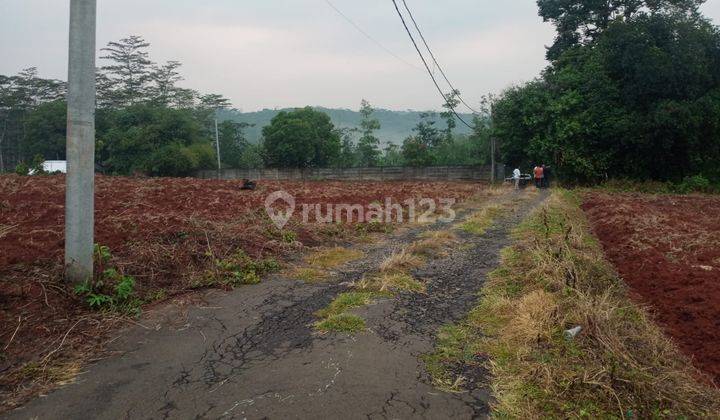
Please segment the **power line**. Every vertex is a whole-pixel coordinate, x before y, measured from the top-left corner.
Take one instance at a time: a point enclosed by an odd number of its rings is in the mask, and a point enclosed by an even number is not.
[[[422,69],[402,58],[386,47],[380,42],[370,35],[339,9],[329,0],[324,0],[326,4],[334,10],[334,11],[351,25],[359,32],[382,49],[387,53],[392,56],[396,59],[413,68],[417,70],[422,71]]]
[[[442,75],[447,83],[453,91],[459,91],[452,84],[444,71],[437,60],[434,54],[429,46],[412,13],[410,9],[407,4],[406,0],[402,0],[405,8],[412,21],[414,26],[421,38],[435,65]],[[465,102],[459,94],[458,99],[470,110],[474,113],[478,115],[478,112]]]
[[[412,42],[424,65],[429,75],[438,91],[445,101],[447,106],[458,119],[465,125],[470,129],[474,129],[474,127],[467,123],[456,111],[445,94],[440,87],[427,62],[416,42],[397,4],[396,0],[392,0],[393,3],[398,15],[399,16],[406,31]]]

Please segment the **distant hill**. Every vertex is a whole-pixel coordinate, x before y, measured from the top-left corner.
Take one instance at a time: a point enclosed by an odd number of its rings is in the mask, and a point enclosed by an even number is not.
[[[374,115],[380,122],[382,128],[378,132],[378,136],[383,143],[390,142],[397,144],[401,144],[405,138],[412,134],[412,129],[419,122],[421,111],[394,111],[382,109],[377,109]],[[240,112],[236,110],[222,110],[219,115],[220,120],[229,120],[254,124],[254,126],[246,129],[247,138],[250,142],[257,143],[261,137],[262,128],[269,124],[272,118],[278,114],[283,109],[266,109],[256,112]],[[359,112],[347,109],[333,109],[321,107],[313,107],[329,115],[336,127],[349,128],[358,127],[361,119]],[[458,121],[456,134],[468,134],[472,131]],[[436,114],[437,126],[441,130],[445,125]],[[460,114],[469,124],[472,120],[472,115]]]

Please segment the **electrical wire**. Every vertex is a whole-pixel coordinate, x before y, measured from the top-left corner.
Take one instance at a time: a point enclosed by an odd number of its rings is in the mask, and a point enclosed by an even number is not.
[[[417,23],[408,5],[407,4],[406,0],[402,0],[404,6],[408,14],[412,21],[415,28],[420,36],[423,43],[430,55],[436,67],[440,72],[444,78],[447,83],[453,91],[460,91],[455,88],[449,79],[433,53]],[[480,114],[477,111],[464,101],[460,95],[458,95],[458,98],[461,102],[464,105],[471,111],[476,114]]]
[[[399,8],[396,0],[391,0],[404,27],[414,46],[434,84],[438,91],[445,101],[447,106],[458,119],[460,121],[466,126],[471,129],[475,128],[467,123],[456,111],[439,85],[419,47],[412,34],[403,15]]]
[[[358,25],[349,17],[338,8],[329,0],[324,0],[326,4],[330,7],[341,17],[351,25],[359,32],[387,53],[396,59],[400,61],[406,65],[411,67],[419,71],[423,71],[421,68],[409,62],[396,54],[391,50],[385,46],[369,34]]]

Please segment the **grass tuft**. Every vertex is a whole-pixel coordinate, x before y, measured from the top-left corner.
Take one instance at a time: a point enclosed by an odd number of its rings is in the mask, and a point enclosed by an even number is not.
[[[308,267],[302,267],[300,268],[296,268],[289,273],[288,276],[295,279],[302,281],[306,283],[314,284],[319,283],[326,282],[330,276],[329,272]]]
[[[376,275],[365,277],[355,285],[358,290],[367,291],[372,291],[382,293],[398,292],[403,291],[419,293],[426,293],[426,288],[425,284],[417,280],[409,274],[403,273],[381,273]]]
[[[357,260],[363,257],[364,253],[362,251],[338,247],[336,247],[319,251],[307,257],[306,261],[312,268],[326,270],[334,269],[349,262]]]
[[[472,215],[465,221],[458,226],[460,230],[475,235],[484,235],[486,231],[493,223],[496,218],[504,212],[503,208],[493,204],[485,207]]]
[[[425,261],[422,257],[415,255],[408,249],[402,249],[402,250],[394,252],[381,263],[379,268],[382,273],[401,273],[422,267],[425,263]]]
[[[357,333],[365,330],[366,326],[365,320],[358,316],[350,314],[337,314],[339,315],[334,315],[319,321],[315,325],[316,329],[323,332]]]
[[[449,252],[453,245],[457,245],[458,241],[456,236],[453,232],[447,231],[428,231],[419,236],[421,239],[412,243],[407,250],[413,254],[425,257],[444,257],[450,254]]]
[[[328,318],[332,316],[339,315],[350,309],[361,307],[370,303],[375,296],[374,292],[346,292],[339,295],[325,308],[316,312],[316,316],[323,318]]]

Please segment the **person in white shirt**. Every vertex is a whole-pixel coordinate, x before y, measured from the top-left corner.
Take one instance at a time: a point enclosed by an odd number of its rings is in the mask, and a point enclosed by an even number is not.
[[[515,189],[518,190],[519,190],[520,179],[521,177],[521,172],[519,168],[516,168],[513,172],[513,177],[515,184]]]

